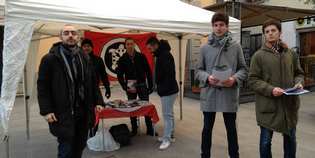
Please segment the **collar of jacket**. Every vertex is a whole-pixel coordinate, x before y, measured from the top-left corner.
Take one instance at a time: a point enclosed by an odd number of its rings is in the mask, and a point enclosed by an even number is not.
[[[267,51],[271,53],[277,53],[272,50],[272,44],[267,42],[265,42],[265,43],[262,47],[262,49]],[[280,47],[284,50],[281,52],[287,52],[289,48],[288,49],[288,45],[282,41],[280,41]]]
[[[50,49],[49,53],[53,53],[55,55],[59,58],[62,59],[61,55],[60,54],[60,47],[63,47],[63,46],[62,42],[58,42],[54,44],[53,45],[51,49]],[[68,54],[70,50],[64,47],[64,48],[65,52],[63,53]],[[80,53],[80,49],[77,45],[76,51],[75,49],[76,53]]]
[[[62,42],[58,42],[54,44],[53,45],[51,49],[50,49],[49,53],[51,53],[58,58],[58,60],[62,63],[63,63],[62,65],[64,69],[65,70],[66,70],[66,66],[64,61],[61,55],[60,51],[60,47],[62,47]],[[76,47],[78,48],[75,50],[78,56],[80,56],[80,57],[82,61],[83,62],[85,61],[83,61],[85,56],[85,58],[88,58],[88,56],[83,54],[83,52],[82,52],[80,47]],[[84,67],[84,63],[83,63],[80,62],[81,67]],[[70,50],[65,50],[68,51]],[[83,73],[85,73],[84,71]],[[66,72],[67,74],[67,71]]]
[[[135,51],[137,50],[135,50],[133,58],[139,57],[138,56],[142,53]],[[131,59],[131,58],[127,52],[126,52],[122,55],[129,59]]]
[[[91,58],[95,58],[96,57],[93,51],[89,53],[88,54],[87,56]]]

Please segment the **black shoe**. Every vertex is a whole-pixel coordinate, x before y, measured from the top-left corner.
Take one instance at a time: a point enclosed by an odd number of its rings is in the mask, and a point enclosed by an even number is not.
[[[158,133],[157,132],[153,133],[153,131],[147,131],[147,133],[146,134],[150,136],[158,136]]]
[[[130,136],[132,137],[137,135],[137,130],[134,131],[134,130],[130,132]]]

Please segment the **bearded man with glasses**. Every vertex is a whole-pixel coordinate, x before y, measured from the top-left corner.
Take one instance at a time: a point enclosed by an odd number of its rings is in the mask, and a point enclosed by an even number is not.
[[[43,57],[40,64],[37,84],[38,94],[38,101],[40,109],[40,113],[48,123],[51,134],[55,136],[59,144],[58,147],[58,158],[81,158],[84,149],[86,145],[88,130],[94,123],[94,109],[102,110],[103,100],[96,81],[94,70],[90,61],[87,55],[83,54],[81,48],[77,45],[79,40],[79,34],[77,29],[71,25],[64,25],[63,29],[60,32],[60,36],[61,42],[58,42],[53,45],[48,54]]]

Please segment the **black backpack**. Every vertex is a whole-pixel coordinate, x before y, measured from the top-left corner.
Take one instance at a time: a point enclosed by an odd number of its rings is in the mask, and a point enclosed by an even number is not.
[[[112,126],[109,131],[113,137],[115,141],[119,143],[121,147],[122,146],[126,146],[130,144],[130,132],[127,125],[125,124],[120,124],[118,125]]]

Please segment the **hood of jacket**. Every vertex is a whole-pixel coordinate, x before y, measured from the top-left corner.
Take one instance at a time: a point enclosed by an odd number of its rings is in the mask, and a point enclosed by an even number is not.
[[[170,52],[171,50],[170,44],[169,44],[167,40],[160,40],[159,47],[154,53],[154,55],[158,57],[160,55],[165,52]]]

